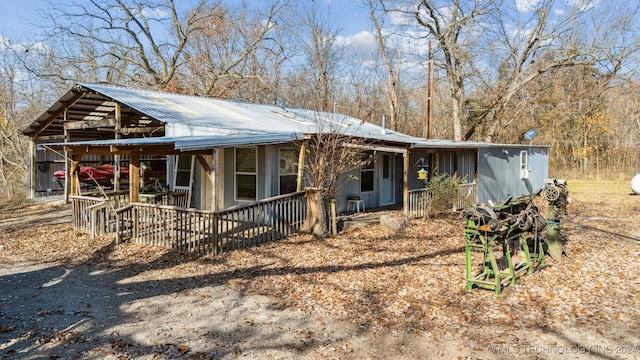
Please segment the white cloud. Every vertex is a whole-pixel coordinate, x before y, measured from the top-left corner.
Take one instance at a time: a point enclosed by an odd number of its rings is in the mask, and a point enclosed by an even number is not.
[[[355,49],[364,50],[368,51],[375,50],[376,46],[376,42],[375,35],[370,31],[362,31],[353,35],[345,36],[340,35],[336,37],[336,41],[335,44],[342,47]]]
[[[539,0],[515,0],[515,4],[517,11],[522,12],[529,12],[535,9],[539,3],[541,1]]]

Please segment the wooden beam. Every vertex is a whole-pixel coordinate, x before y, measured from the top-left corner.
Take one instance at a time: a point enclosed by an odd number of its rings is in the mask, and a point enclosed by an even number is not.
[[[409,214],[409,186],[408,181],[409,165],[410,167],[409,160],[409,154],[404,152],[403,157],[403,204],[404,214],[408,216]]]
[[[71,161],[69,174],[65,175],[70,177],[70,195],[75,196],[80,195],[80,187],[79,174],[80,162],[83,156],[74,154],[71,157]]]
[[[114,189],[116,192],[120,191],[120,155],[115,154],[114,157]],[[119,103],[115,103],[115,122],[114,126],[116,131],[115,132],[115,139],[120,139],[120,133],[119,131],[121,127],[121,107]]]
[[[204,170],[208,173],[212,172],[213,170],[212,168],[207,162],[203,155],[199,154],[194,156],[196,156],[196,158]]]
[[[133,153],[130,155],[129,174],[129,190],[130,202],[139,202],[140,178],[140,157],[138,153]]]
[[[65,172],[64,187],[64,203],[67,204],[69,203],[69,166],[68,153],[65,149],[64,154],[64,158],[65,164],[64,168]],[[70,136],[68,131],[64,129],[63,128],[64,136],[64,142],[69,142],[70,140]],[[64,119],[66,122],[67,116],[67,112],[65,109],[64,115]]]
[[[36,142],[32,137],[29,142],[30,163],[29,170],[29,198],[33,199],[36,195],[36,169],[37,159]]]
[[[218,208],[219,195],[218,197],[219,191],[218,187],[219,181],[219,151],[218,147],[213,149],[212,170],[211,183],[212,187],[211,208],[212,211],[217,211],[219,207]]]
[[[57,111],[50,113],[51,115],[46,121],[39,125],[37,130],[30,136],[36,137],[47,127],[54,122],[57,117],[65,111],[68,107],[72,105],[84,96],[84,92],[79,92],[68,102],[63,104],[62,108]]]
[[[300,148],[298,163],[297,184],[296,191],[298,192],[302,191],[304,172],[305,157],[306,147],[306,142],[303,142]]]
[[[39,136],[34,139],[37,141],[42,141],[59,140],[63,140],[64,142],[65,136],[66,135],[52,135],[48,136]]]
[[[115,127],[118,121],[115,119],[102,119],[100,120],[85,120],[68,122],[64,124],[64,129],[67,130],[90,129],[92,128]]]

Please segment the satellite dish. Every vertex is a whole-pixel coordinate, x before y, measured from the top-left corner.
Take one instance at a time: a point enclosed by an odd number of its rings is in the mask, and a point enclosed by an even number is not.
[[[524,134],[524,139],[527,140],[532,141],[538,133],[538,130],[534,128],[529,130]]]

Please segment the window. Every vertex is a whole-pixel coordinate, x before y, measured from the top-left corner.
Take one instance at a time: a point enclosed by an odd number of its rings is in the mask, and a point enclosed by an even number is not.
[[[176,160],[177,162],[175,170],[175,177],[174,182],[175,180],[174,186],[188,187],[190,185],[192,170],[192,156],[176,156]]]
[[[374,154],[371,150],[363,153],[362,160],[365,164],[361,166],[360,173],[360,192],[370,192],[374,191]]]
[[[252,201],[257,199],[257,159],[256,148],[235,148],[235,166],[236,188],[236,200],[250,200]]]
[[[528,179],[529,177],[528,162],[528,155],[527,151],[521,151],[520,154],[520,178],[523,179]]]
[[[298,151],[294,149],[280,149],[279,156],[279,195],[295,192],[297,189],[298,158]]]

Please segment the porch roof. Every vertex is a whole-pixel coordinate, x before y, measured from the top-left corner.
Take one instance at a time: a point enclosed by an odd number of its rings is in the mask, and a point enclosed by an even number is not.
[[[51,143],[39,145],[54,149],[64,149],[78,153],[129,153],[134,152],[144,153],[155,152],[167,154],[186,152],[195,152],[206,149],[245,146],[263,145],[284,143],[304,139],[304,134],[298,133],[273,133],[269,134],[235,135],[190,137],[159,137],[114,139],[82,141],[63,143]]]

